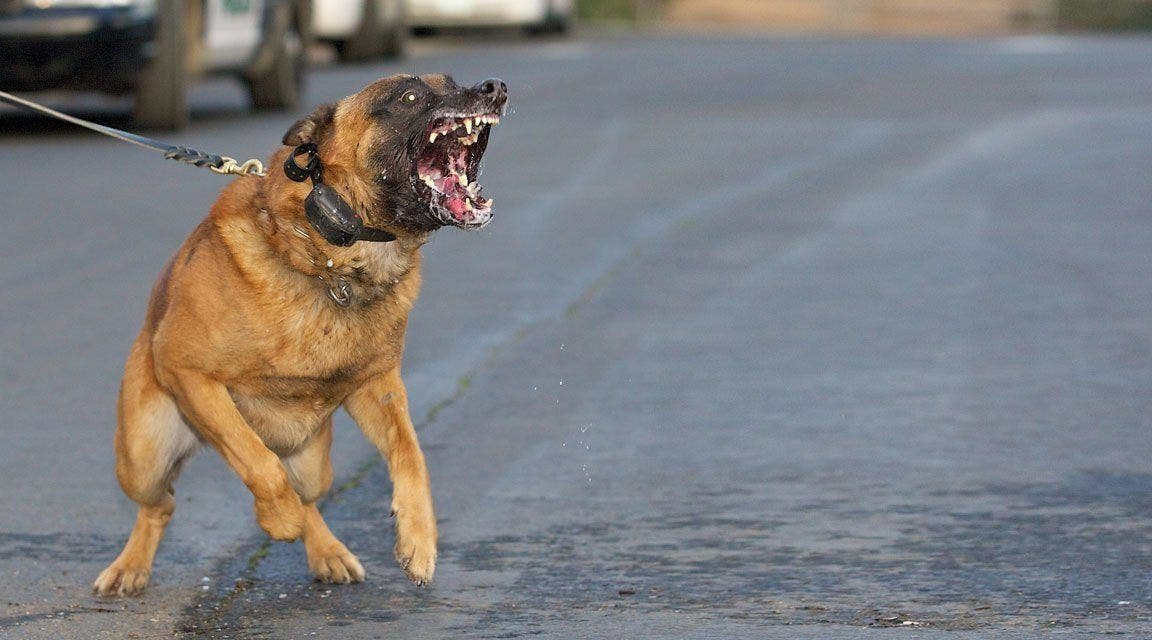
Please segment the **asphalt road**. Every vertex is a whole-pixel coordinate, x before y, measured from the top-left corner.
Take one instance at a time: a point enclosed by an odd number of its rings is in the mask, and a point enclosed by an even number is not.
[[[308,105],[339,97],[393,71],[446,71],[467,82],[498,75],[510,84],[515,110],[494,133],[482,182],[497,201],[497,220],[482,232],[442,231],[426,251],[425,289],[410,324],[406,377],[432,475],[443,541],[437,579],[427,590],[410,585],[393,562],[386,473],[353,425],[341,414],[335,455],[339,488],[324,507],[331,526],[369,569],[368,583],[334,588],[310,582],[300,545],[264,544],[243,486],[209,450],[194,460],[177,485],[178,508],[145,597],[97,600],[88,586],[124,543],[135,510],[114,482],[111,441],[118,374],[158,269],[207,210],[222,180],[83,133],[17,116],[0,119],[2,429],[0,439],[0,638],[22,638],[665,638],[1096,638],[1103,634],[1152,634],[1152,40],[1080,38],[926,41],[775,40],[651,35],[552,42],[500,41],[429,47],[401,64],[320,69],[311,80]],[[267,154],[295,115],[249,115],[237,87],[217,81],[197,90],[195,123],[179,140],[239,157]]]

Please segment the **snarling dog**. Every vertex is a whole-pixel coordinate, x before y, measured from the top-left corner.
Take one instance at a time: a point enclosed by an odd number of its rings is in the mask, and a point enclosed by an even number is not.
[[[491,130],[503,114],[508,92],[503,82],[491,79],[465,89],[445,75],[389,77],[335,103],[323,105],[290,127],[272,161],[266,179],[238,179],[225,188],[210,213],[167,264],[154,287],[144,325],[128,356],[119,399],[115,444],[117,477],[125,493],[139,505],[137,520],[123,551],[93,584],[99,595],[136,595],[147,585],[157,547],[175,507],[173,484],[183,462],[205,442],[214,447],[254,495],[257,524],[276,541],[303,540],[310,570],[322,582],[346,583],[366,578],[361,562],[331,533],[315,504],[331,486],[332,414],[342,405],[385,458],[392,480],[396,559],[411,580],[422,585],[432,579],[437,555],[437,532],[426,466],[409,414],[400,367],[408,316],[419,290],[420,248],[440,226],[479,228],[492,218],[492,201],[482,195],[475,181]],[[325,215],[346,215],[333,227]]]

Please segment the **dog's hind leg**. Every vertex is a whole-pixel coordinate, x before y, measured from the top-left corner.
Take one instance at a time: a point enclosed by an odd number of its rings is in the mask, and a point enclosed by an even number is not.
[[[184,460],[199,447],[198,440],[182,419],[173,399],[157,385],[153,371],[151,355],[145,336],[141,336],[133,347],[126,365],[118,403],[118,424],[115,439],[117,477],[125,493],[139,505],[136,523],[122,552],[111,565],[100,574],[92,588],[100,595],[137,595],[147,585],[156,551],[175,507],[172,485]]]
[[[318,581],[329,583],[339,583],[362,582],[365,578],[365,572],[359,560],[334,536],[321,516],[316,503],[330,488],[333,477],[330,455],[333,434],[331,416],[319,431],[300,451],[282,460],[288,472],[289,482],[302,499],[305,513],[305,519],[303,539],[309,568]]]

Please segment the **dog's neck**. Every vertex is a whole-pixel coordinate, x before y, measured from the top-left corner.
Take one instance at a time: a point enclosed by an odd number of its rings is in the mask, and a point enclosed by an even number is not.
[[[267,177],[258,198],[260,204],[256,221],[272,250],[293,270],[311,278],[315,278],[331,289],[347,284],[352,295],[361,302],[367,302],[384,296],[419,266],[419,248],[428,241],[429,232],[415,233],[377,222],[382,216],[371,210],[372,205],[363,194],[367,191],[354,184],[337,184],[347,201],[368,221],[394,233],[396,240],[388,242],[357,242],[348,248],[329,244],[309,224],[304,213],[304,201],[310,188],[306,185],[292,182],[280,175]]]

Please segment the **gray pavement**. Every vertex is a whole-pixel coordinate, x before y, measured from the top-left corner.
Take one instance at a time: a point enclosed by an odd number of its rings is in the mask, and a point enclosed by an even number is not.
[[[443,231],[428,248],[424,292],[410,325],[406,376],[433,479],[443,545],[436,583],[425,590],[409,585],[393,562],[386,473],[352,425],[341,415],[335,456],[340,487],[324,508],[331,525],[369,569],[368,583],[334,588],[310,582],[300,545],[266,544],[250,513],[251,497],[211,451],[195,459],[177,486],[179,506],[146,596],[128,601],[94,599],[87,586],[123,544],[134,510],[115,485],[110,441],[119,368],[140,321],[151,279],[221,188],[221,180],[73,131],[18,118],[0,120],[5,234],[0,234],[4,427],[0,435],[0,638],[512,638],[992,638],[1152,636],[1152,66],[1152,39],[1044,38],[936,41],[765,40],[654,35],[545,42],[500,41],[429,49],[398,65],[326,68],[314,74],[308,101],[333,99],[393,71],[448,71],[465,81],[499,74],[513,89],[514,112],[494,134],[483,182],[498,202],[498,220],[478,234]],[[180,140],[239,156],[266,154],[294,117],[245,115],[237,88],[213,82],[197,91],[198,118]]]

